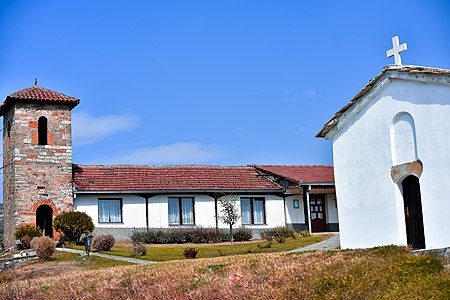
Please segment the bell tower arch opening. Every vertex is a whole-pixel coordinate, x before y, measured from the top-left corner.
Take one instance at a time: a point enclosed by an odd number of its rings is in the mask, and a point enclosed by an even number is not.
[[[47,127],[47,118],[43,116],[41,116],[38,120],[38,145],[46,145],[48,144],[47,133],[48,128]]]

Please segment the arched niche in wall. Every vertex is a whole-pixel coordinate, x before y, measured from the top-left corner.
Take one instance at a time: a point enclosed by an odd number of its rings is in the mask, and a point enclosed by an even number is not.
[[[395,166],[410,162],[418,161],[417,144],[414,120],[410,114],[405,112],[401,112],[394,117],[391,127],[390,138],[391,136],[391,149],[393,166]]]

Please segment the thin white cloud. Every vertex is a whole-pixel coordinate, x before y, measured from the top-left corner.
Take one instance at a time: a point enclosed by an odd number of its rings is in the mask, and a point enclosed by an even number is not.
[[[198,143],[179,142],[167,145],[162,145],[154,147],[140,148],[119,156],[108,158],[102,163],[115,164],[141,164],[154,165],[177,164],[200,164],[213,163],[226,155],[226,151],[216,145],[205,145]]]
[[[315,90],[310,88],[311,89],[307,89],[305,93],[305,94],[307,97],[312,98],[316,97],[317,94]]]
[[[116,115],[112,115],[94,116],[86,111],[80,111],[72,114],[73,139],[75,145],[84,145],[91,144],[119,132],[130,131],[136,127],[138,118],[130,113],[124,113]]]
[[[315,90],[311,88],[310,88],[303,92],[302,92],[287,90],[283,90],[279,93],[284,99],[290,102],[301,102],[309,100],[317,97],[317,94]]]

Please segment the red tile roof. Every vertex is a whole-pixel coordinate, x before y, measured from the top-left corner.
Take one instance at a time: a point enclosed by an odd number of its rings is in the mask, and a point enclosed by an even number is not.
[[[254,167],[260,170],[271,174],[280,176],[292,181],[298,182],[309,183],[334,183],[334,170],[332,166],[294,166],[272,165],[255,165]]]
[[[281,192],[283,189],[280,185],[259,174],[255,168],[246,166],[145,166],[119,165],[108,166],[96,165],[74,165],[73,171],[74,185],[77,191],[195,191],[272,191]]]
[[[17,101],[26,102],[45,102],[62,103],[70,105],[72,109],[79,104],[80,100],[76,98],[59,93],[43,87],[37,86],[32,86],[32,87],[21,90],[11,94],[8,96],[0,107],[0,116],[4,114],[7,108]]]

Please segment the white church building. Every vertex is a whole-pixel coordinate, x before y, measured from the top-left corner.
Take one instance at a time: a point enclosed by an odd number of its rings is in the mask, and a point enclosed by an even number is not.
[[[333,142],[334,169],[340,228],[341,248],[364,248],[385,245],[409,245],[416,249],[436,249],[450,246],[450,70],[404,65],[399,64],[386,66],[381,73],[372,80],[324,126],[317,136]]]

